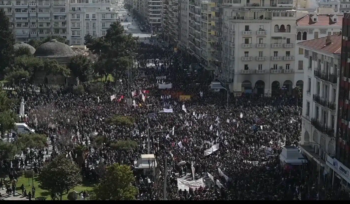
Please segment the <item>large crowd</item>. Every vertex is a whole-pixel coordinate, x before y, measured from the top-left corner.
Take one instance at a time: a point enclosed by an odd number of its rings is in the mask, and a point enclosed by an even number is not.
[[[31,85],[27,84],[13,97],[24,98],[27,124],[38,132],[47,134],[52,148],[50,154],[48,149],[38,152],[28,150],[26,159],[19,159],[11,164],[11,168],[26,168],[30,164],[39,172],[41,166],[59,154],[65,154],[74,160],[78,157],[73,152],[74,145],[82,145],[88,148],[88,153],[81,163],[84,178],[98,181],[100,165],[109,165],[117,162],[135,167],[135,161],[143,154],[154,154],[158,165],[154,174],[145,175],[135,172],[136,181],[135,185],[139,188],[138,200],[158,200],[162,199],[175,200],[301,200],[334,199],[339,198],[341,191],[320,188],[319,180],[314,178],[307,165],[287,169],[279,160],[279,155],[283,146],[298,146],[301,129],[300,107],[295,106],[295,98],[291,95],[282,95],[269,98],[254,96],[231,97],[228,108],[222,102],[225,94],[211,92],[208,88],[208,84],[191,84],[187,75],[179,75],[179,67],[173,61],[181,61],[181,66],[185,67],[189,66],[179,53],[170,54],[161,50],[157,53],[152,53],[147,63],[150,67],[140,67],[140,71],[131,84],[124,79],[119,81],[117,86],[105,84],[102,94],[91,94],[76,95],[61,89],[54,89],[44,86],[40,86],[40,92],[35,91]],[[132,139],[137,142],[138,147],[131,152],[116,151],[103,144],[98,146],[93,140],[97,136],[103,136],[113,141]],[[106,120],[114,115],[132,116],[136,123],[131,127],[110,125]],[[167,90],[158,90],[158,83],[172,84],[172,88]],[[198,186],[179,185],[179,179],[184,182],[199,181]],[[191,95],[191,100],[184,102],[179,100],[178,94]],[[152,45],[143,45],[145,51],[152,49]],[[133,99],[131,104],[126,100],[130,95]]]

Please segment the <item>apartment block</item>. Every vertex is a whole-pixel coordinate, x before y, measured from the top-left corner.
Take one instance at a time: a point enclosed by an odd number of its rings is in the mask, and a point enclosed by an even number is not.
[[[17,41],[27,42],[31,39],[43,39],[49,36],[60,36],[65,38],[69,41],[71,45],[80,45],[84,43],[84,38],[87,33],[98,37],[105,35],[109,25],[117,20],[118,15],[115,9],[116,3],[109,0],[0,0],[0,9],[3,9],[13,25],[15,35]]]
[[[303,57],[305,58],[304,65],[305,70],[304,75],[304,80],[306,83],[304,87],[302,117],[302,129],[300,147],[301,151],[308,157],[311,164],[318,173],[319,178],[327,175],[332,177],[333,170],[325,164],[336,155],[336,141],[335,139],[337,127],[337,120],[338,116],[337,112],[338,106],[339,85],[340,81],[339,73],[341,62],[341,54],[342,34],[336,34],[320,38],[305,41],[298,43],[298,47],[303,50]]]

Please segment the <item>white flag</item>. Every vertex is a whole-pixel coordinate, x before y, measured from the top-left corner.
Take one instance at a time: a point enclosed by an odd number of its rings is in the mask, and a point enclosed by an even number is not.
[[[142,99],[144,103],[146,99],[146,98],[144,94],[142,94]]]
[[[213,128],[212,124],[209,129],[211,132]]]
[[[116,95],[112,95],[111,97],[110,95],[110,100],[113,101],[116,97]]]
[[[172,129],[172,135],[174,135],[175,129],[175,125]]]
[[[195,169],[193,161],[191,163],[191,168],[193,179],[194,181],[195,179]]]
[[[243,113],[240,113],[240,118],[243,118]]]
[[[183,146],[181,140],[178,144],[179,147],[182,148],[183,148]]]
[[[186,114],[187,112],[185,105],[183,103],[182,108],[182,109]]]

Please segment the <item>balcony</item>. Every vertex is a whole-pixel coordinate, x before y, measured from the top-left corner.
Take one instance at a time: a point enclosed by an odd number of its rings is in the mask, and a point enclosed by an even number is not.
[[[272,45],[271,43],[271,48],[282,48],[283,46],[283,44],[279,43],[273,43]]]
[[[293,48],[294,46],[294,44],[292,43],[287,43],[282,45],[284,46],[282,47],[287,48]]]
[[[334,134],[334,129],[332,128],[327,127],[325,124],[320,123],[317,119],[313,118],[311,120],[311,124],[318,130],[323,133],[328,135],[328,136],[332,137],[336,136]]]
[[[252,48],[252,44],[250,43],[251,44],[247,44],[243,43],[242,46],[242,48]]]
[[[253,74],[255,73],[255,70],[241,70],[240,73],[244,75]]]
[[[246,57],[241,57],[241,60],[244,61],[252,61],[252,57],[248,56]]]
[[[265,48],[266,46],[266,44],[262,43],[258,43],[257,45],[256,43],[256,48]]]
[[[315,70],[314,73],[315,77],[316,77],[322,80],[330,82],[334,84],[338,83],[337,82],[337,75],[333,74],[322,73],[320,70]]]
[[[283,59],[285,61],[293,61],[294,60],[294,56],[284,56]]]
[[[284,71],[281,69],[271,69],[270,72],[272,74],[280,74]]]
[[[246,36],[251,35],[252,35],[252,31],[242,31],[242,35]]]
[[[261,36],[266,36],[266,31],[260,30],[258,31],[256,31],[256,35]]]
[[[259,74],[265,74],[266,72],[266,70],[256,70],[256,72],[254,73]]]
[[[266,59],[266,57],[256,57],[255,60],[258,61],[265,61]]]
[[[313,100],[317,103],[332,110],[335,110],[336,105],[334,105],[336,104],[323,99],[319,96],[314,94],[313,96]]]
[[[283,57],[281,56],[272,56],[271,59],[271,61],[282,61],[283,59]]]

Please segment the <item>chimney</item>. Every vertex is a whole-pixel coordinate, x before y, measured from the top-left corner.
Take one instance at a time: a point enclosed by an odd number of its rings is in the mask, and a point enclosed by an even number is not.
[[[331,43],[332,45],[332,41],[329,35],[328,37],[327,35],[326,40],[326,46],[330,45]]]

